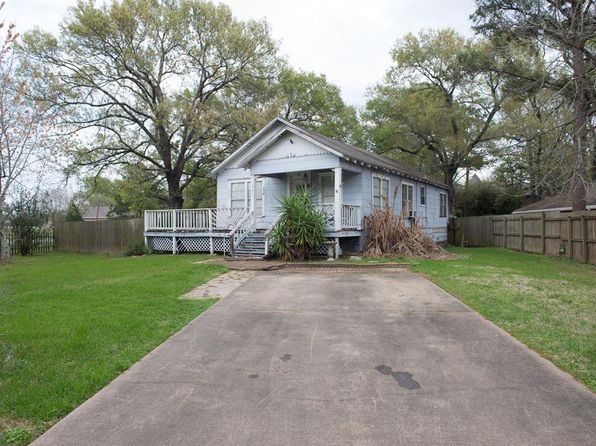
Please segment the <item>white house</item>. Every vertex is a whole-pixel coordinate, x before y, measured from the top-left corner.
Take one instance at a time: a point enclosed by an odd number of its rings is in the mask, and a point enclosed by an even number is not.
[[[303,186],[311,189],[318,204],[327,216],[327,237],[334,242],[336,255],[342,251],[360,251],[363,247],[362,217],[371,214],[373,206],[383,208],[389,203],[396,213],[414,220],[438,242],[447,241],[448,205],[447,186],[430,179],[419,170],[378,154],[366,151],[294,125],[277,117],[241,146],[210,173],[210,177],[217,179],[217,208],[206,209],[147,211],[145,215],[145,236],[148,244],[156,250],[230,252],[237,256],[263,257],[267,252],[267,233],[277,221],[279,199]]]

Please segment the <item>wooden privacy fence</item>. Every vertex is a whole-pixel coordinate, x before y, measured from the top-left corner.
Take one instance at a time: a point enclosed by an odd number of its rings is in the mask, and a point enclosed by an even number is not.
[[[529,214],[518,214],[457,218],[453,220],[450,235],[450,243],[456,245],[464,244],[468,246],[496,246],[536,254],[556,256],[566,256],[587,263],[596,264],[596,212],[587,211],[578,213],[560,214],[535,213]]]
[[[56,222],[54,234],[55,252],[72,252],[88,254],[123,254],[129,247],[132,242],[143,242],[144,227],[143,218],[115,220],[108,220],[92,222]]]

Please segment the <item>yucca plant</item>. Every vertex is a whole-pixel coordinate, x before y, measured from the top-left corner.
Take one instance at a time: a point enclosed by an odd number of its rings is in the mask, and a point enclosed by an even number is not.
[[[272,254],[285,260],[300,260],[308,258],[323,244],[325,233],[325,214],[317,208],[312,195],[307,189],[301,188],[297,191],[280,199],[280,219],[270,234],[270,241]]]

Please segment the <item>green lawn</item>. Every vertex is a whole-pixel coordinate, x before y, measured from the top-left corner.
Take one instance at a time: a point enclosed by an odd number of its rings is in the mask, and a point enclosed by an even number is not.
[[[459,256],[453,260],[408,260],[413,271],[425,274],[435,283],[505,330],[564,370],[569,372],[591,389],[596,391],[596,267],[568,260],[516,252],[498,248],[453,248],[449,251]]]
[[[224,271],[224,266],[194,263],[206,256],[152,256],[125,258],[58,254],[25,258],[16,257],[7,264],[0,264],[0,340],[3,350],[0,363],[0,431],[8,431],[8,436],[0,437],[0,444],[11,439],[27,441],[28,430],[36,434],[69,412],[214,303],[213,299],[196,301],[178,300],[178,296]]]

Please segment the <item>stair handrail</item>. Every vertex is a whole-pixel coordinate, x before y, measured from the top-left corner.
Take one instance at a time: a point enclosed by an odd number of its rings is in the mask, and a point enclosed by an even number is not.
[[[250,231],[254,225],[253,211],[251,210],[245,214],[232,229],[228,234],[230,238],[230,249],[231,251],[238,246]]]
[[[265,241],[265,255],[269,255],[269,235],[274,228],[279,222],[281,218],[282,214],[280,212],[275,218],[271,224],[264,233]]]

